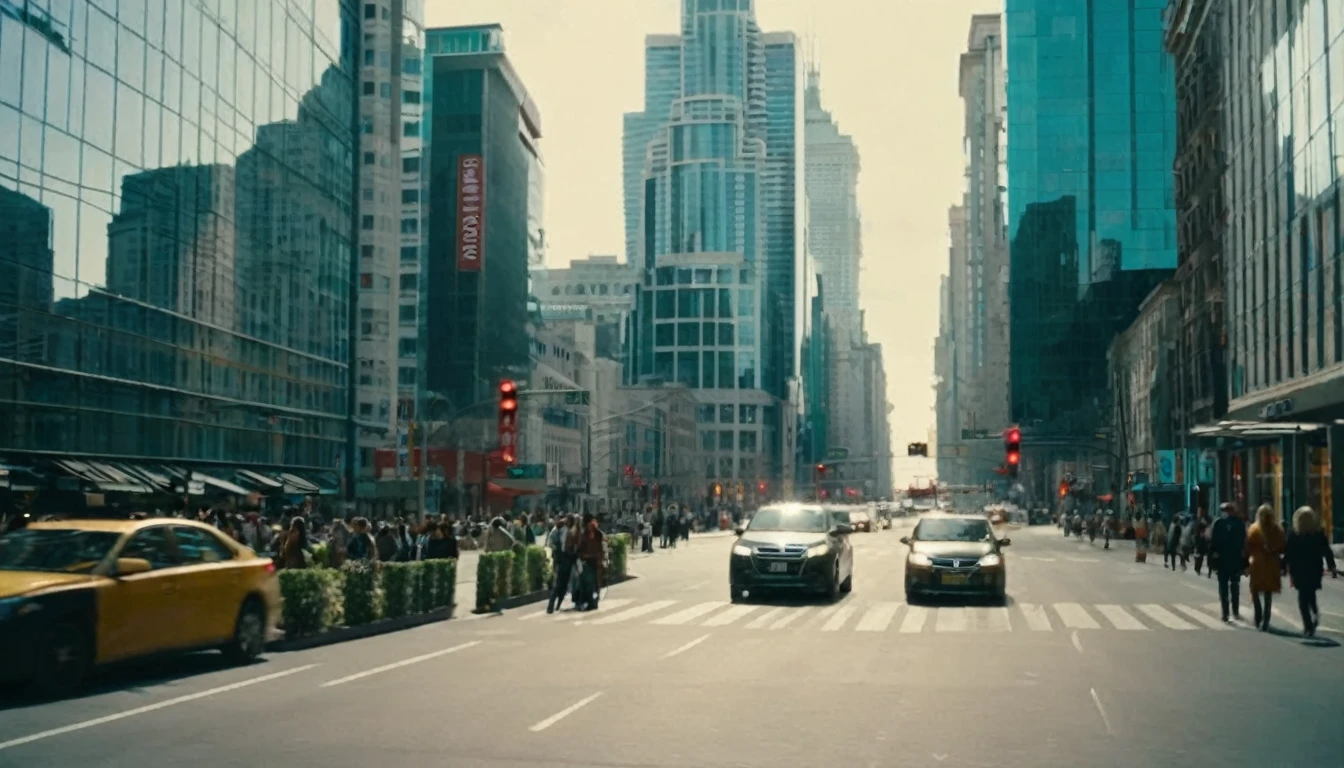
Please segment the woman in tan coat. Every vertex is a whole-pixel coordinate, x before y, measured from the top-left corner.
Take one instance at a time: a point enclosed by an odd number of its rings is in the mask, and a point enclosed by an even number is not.
[[[1268,630],[1272,607],[1272,595],[1281,591],[1281,559],[1286,545],[1286,535],[1272,506],[1265,504],[1257,508],[1256,521],[1247,531],[1244,556],[1249,562],[1247,571],[1257,627],[1263,631]]]

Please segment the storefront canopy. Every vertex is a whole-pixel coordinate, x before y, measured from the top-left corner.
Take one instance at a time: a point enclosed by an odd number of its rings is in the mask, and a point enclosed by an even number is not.
[[[1193,438],[1210,440],[1215,439],[1238,440],[1253,442],[1272,440],[1315,432],[1326,428],[1326,424],[1253,421],[1221,421],[1215,424],[1204,425],[1193,428],[1190,433]]]

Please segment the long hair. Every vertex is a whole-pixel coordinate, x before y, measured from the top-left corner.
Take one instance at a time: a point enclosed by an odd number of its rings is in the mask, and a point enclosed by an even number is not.
[[[1274,509],[1270,504],[1263,504],[1257,509],[1256,516],[1256,523],[1262,531],[1281,528]]]
[[[1298,534],[1305,534],[1314,533],[1320,530],[1320,517],[1311,506],[1302,506],[1295,511],[1292,520],[1292,527],[1294,532]]]

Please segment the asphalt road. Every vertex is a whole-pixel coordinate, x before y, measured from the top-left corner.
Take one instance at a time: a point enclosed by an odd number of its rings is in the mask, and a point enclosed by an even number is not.
[[[1044,528],[1010,529],[1008,607],[944,603],[911,607],[903,604],[901,530],[856,535],[855,591],[835,605],[800,602],[728,606],[726,563],[731,537],[698,539],[678,550],[633,560],[639,579],[611,589],[599,613],[547,616],[534,606],[487,618],[462,619],[335,646],[277,655],[245,668],[225,668],[210,654],[119,672],[79,699],[39,705],[8,701],[0,712],[0,766],[231,766],[279,765],[546,768],[741,766],[1323,766],[1344,766],[1344,619],[1328,615],[1321,641],[1304,642],[1282,617],[1274,634],[1220,624],[1210,581],[1132,563],[1132,548],[1122,543],[1109,552]],[[1284,614],[1296,613],[1291,592],[1280,597]]]

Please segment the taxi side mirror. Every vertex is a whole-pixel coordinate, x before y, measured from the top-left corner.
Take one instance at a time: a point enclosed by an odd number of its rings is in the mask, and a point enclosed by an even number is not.
[[[908,546],[911,544],[911,540],[909,536],[904,536],[899,539],[900,543]]]
[[[740,537],[744,534],[745,530],[745,525],[740,523],[735,526],[734,531],[736,535]]]
[[[853,528],[851,525],[844,523],[837,523],[832,530],[832,535],[839,536],[848,535],[853,532]]]
[[[153,570],[153,566],[148,560],[140,558],[117,558],[115,565],[114,576],[119,578],[147,572]]]
[[[1002,547],[1011,545],[1011,538],[1004,538],[999,540],[998,544]]]

